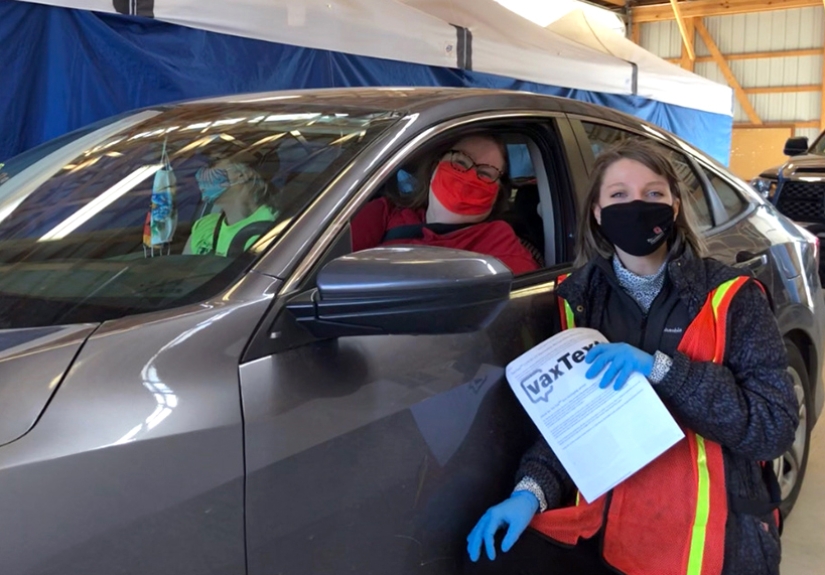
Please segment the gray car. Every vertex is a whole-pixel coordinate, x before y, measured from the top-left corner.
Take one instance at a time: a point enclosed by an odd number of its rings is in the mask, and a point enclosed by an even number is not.
[[[787,346],[802,420],[793,449],[776,461],[786,512],[796,499],[804,475],[811,429],[822,408],[823,308],[817,240],[711,159],[654,126],[602,107],[525,93],[435,89],[355,89],[246,95],[157,107],[115,117],[25,153],[0,167],[0,560],[3,575],[455,573],[464,557],[465,537],[483,511],[510,491],[519,456],[537,435],[503,379],[507,362],[552,334],[556,278],[571,270],[577,215],[596,153],[622,138],[647,138],[666,149],[689,187],[686,196],[716,258],[751,270],[769,290]],[[383,195],[400,198],[414,188],[421,158],[465,133],[493,131],[507,143],[510,195],[499,213],[541,261],[541,270],[516,277],[492,256],[424,247],[376,248],[352,254],[349,221],[369,200]],[[225,158],[242,158],[267,187],[270,216],[237,230],[224,255],[184,253],[201,220],[219,217],[220,209],[198,188],[197,173]]]

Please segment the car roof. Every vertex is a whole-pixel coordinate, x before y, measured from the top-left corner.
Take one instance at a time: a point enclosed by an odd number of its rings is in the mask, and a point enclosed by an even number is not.
[[[494,111],[519,110],[541,110],[584,115],[608,120],[629,127],[637,127],[642,124],[654,126],[635,117],[604,107],[567,98],[522,91],[499,90],[475,88],[421,87],[355,87],[249,93],[188,101],[179,105],[201,104],[248,105],[254,103],[289,103],[344,108],[348,107],[408,114],[418,113],[426,114],[436,120],[440,116],[448,117],[456,115],[457,111],[464,115]]]

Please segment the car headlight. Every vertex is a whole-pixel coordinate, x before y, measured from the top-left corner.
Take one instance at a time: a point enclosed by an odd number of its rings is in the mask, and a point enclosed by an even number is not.
[[[775,194],[777,186],[777,181],[775,180],[761,177],[757,177],[750,181],[750,185],[762,196],[766,199],[771,199]]]

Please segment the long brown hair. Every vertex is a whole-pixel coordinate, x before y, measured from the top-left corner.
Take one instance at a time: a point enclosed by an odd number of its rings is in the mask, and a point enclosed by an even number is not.
[[[438,164],[444,156],[448,152],[457,144],[466,138],[477,137],[488,139],[494,142],[499,149],[504,160],[502,175],[499,181],[499,191],[490,216],[499,212],[501,206],[508,200],[507,195],[511,189],[508,177],[507,150],[503,140],[493,134],[485,132],[476,132],[466,134],[459,138],[434,150],[419,161],[414,176],[416,182],[414,190],[408,194],[393,194],[391,200],[397,207],[416,209],[426,208],[428,204],[430,183]]]
[[[696,229],[692,209],[685,199],[685,186],[669,158],[660,147],[642,140],[630,138],[614,145],[602,152],[596,159],[586,200],[583,205],[577,236],[575,267],[581,267],[596,256],[611,257],[614,252],[614,247],[602,233],[593,210],[598,201],[605,173],[610,166],[622,159],[633,160],[642,164],[658,175],[666,179],[673,197],[679,200],[679,210],[674,225],[674,238],[670,241],[671,249],[679,249],[683,246],[688,246],[697,256],[702,257],[705,253],[705,243]]]

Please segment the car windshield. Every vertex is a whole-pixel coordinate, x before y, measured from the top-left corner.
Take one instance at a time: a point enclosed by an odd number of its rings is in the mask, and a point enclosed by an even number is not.
[[[819,136],[810,149],[810,153],[815,154],[821,155],[825,155],[825,131],[819,135]]]
[[[0,165],[0,329],[100,321],[202,301],[223,291],[243,274],[263,250],[268,249],[335,176],[363,149],[398,118],[394,113],[378,110],[288,105],[264,100],[257,103],[196,103],[134,112],[68,135],[27,152]]]

